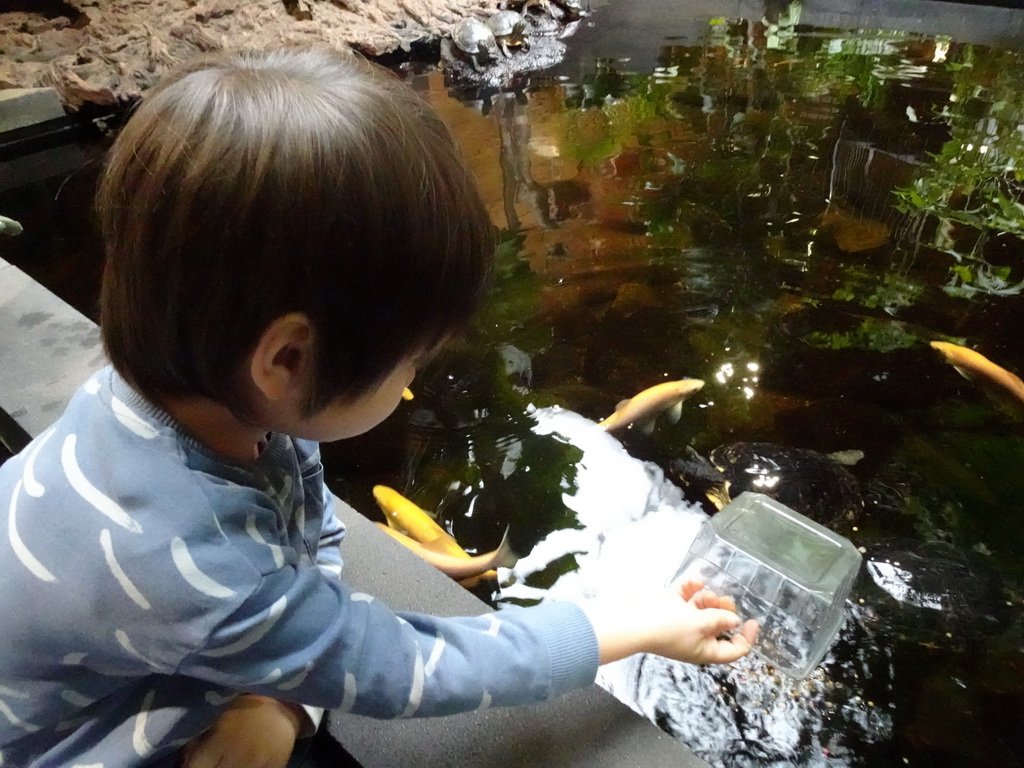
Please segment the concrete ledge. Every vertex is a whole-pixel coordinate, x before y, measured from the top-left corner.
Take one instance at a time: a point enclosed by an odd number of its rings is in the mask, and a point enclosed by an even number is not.
[[[659,57],[665,44],[695,46],[707,38],[710,20],[716,18],[759,20],[765,16],[767,4],[779,9],[787,5],[784,0],[644,0],[640,2],[614,2],[600,6],[594,16],[594,26],[580,28],[574,37],[565,59],[551,70],[551,74],[564,74],[577,81],[581,72],[592,68],[595,60],[616,59],[625,70],[648,74],[661,64]],[[1018,47],[1024,36],[1024,0],[1002,0],[1008,7],[994,7],[935,0],[803,0],[799,24],[841,30],[896,30],[928,35],[949,35],[959,42]],[[628,36],[621,33],[624,28],[629,30]]]
[[[1012,46],[1019,43],[1024,32],[1024,16],[1019,3],[1009,0],[997,3],[960,3],[952,0],[940,2],[933,0],[805,0],[800,19],[801,24],[842,29],[898,30],[933,36],[950,36],[957,42]]]
[[[346,714],[330,713],[327,719],[329,731],[365,768],[395,768],[399,766],[502,768],[621,768],[632,765],[647,768],[694,768],[707,765],[675,740],[595,685],[547,703],[526,707],[496,709],[441,718],[380,721]],[[344,576],[347,583],[380,599],[393,609],[429,612],[438,615],[477,615],[491,608],[376,528],[369,520],[342,503],[338,514],[350,529],[342,551],[345,559]]]
[[[20,439],[24,442],[43,431],[62,411],[69,398],[91,373],[105,364],[98,328],[94,323],[15,267],[0,258],[0,399],[0,406],[20,432],[11,428],[5,430],[5,442]],[[16,452],[22,446],[11,443],[10,448]]]
[[[328,713],[327,730],[365,768],[472,766],[476,768],[620,768],[627,765],[648,768],[693,768],[707,765],[667,735],[595,685],[543,705],[478,712],[444,718],[397,721],[378,721],[346,714]],[[86,378],[104,363],[97,326],[19,270],[0,259],[0,410],[8,412],[26,439],[43,431],[61,412],[67,400]],[[476,615],[490,610],[488,606],[376,528],[370,521],[342,502],[338,513],[350,529],[343,547],[345,580],[358,590],[373,594],[395,610],[415,610],[444,615]]]
[[[62,117],[65,113],[59,96],[55,88],[19,88],[0,90],[0,133]]]

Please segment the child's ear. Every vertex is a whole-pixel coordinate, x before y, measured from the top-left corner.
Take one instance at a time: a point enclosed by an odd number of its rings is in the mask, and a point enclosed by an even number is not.
[[[304,395],[312,372],[314,360],[314,333],[310,319],[304,313],[289,313],[272,321],[261,336],[250,359],[250,374],[255,385],[269,401],[279,401],[284,398]]]

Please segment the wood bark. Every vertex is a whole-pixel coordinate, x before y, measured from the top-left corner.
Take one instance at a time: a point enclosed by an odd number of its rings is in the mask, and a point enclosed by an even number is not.
[[[0,88],[55,86],[68,110],[75,111],[90,103],[107,107],[133,102],[171,66],[202,51],[241,46],[260,47],[284,43],[317,43],[374,57],[409,49],[413,43],[434,41],[448,34],[458,20],[477,11],[496,9],[497,0],[149,0],[21,0],[17,10],[0,13]]]

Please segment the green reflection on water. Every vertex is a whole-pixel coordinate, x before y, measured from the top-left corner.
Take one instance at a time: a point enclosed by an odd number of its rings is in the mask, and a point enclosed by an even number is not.
[[[479,170],[503,237],[493,298],[460,356],[472,379],[447,401],[424,393],[424,407],[455,426],[433,433],[406,476],[464,542],[483,549],[510,522],[525,546],[581,523],[562,501],[577,488],[579,453],[550,435],[533,434],[525,410],[560,405],[596,420],[607,415],[619,400],[665,378],[699,377],[708,382],[675,426],[661,419],[649,435],[633,429],[620,439],[632,455],[664,469],[691,447],[705,453],[725,442],[759,440],[828,452],[859,448],[866,458],[854,468],[866,500],[865,514],[843,530],[861,545],[892,539],[949,548],[981,594],[978,619],[917,614],[866,580],[859,587],[864,602],[822,676],[790,696],[784,683],[722,673],[707,707],[728,703],[719,726],[746,734],[745,746],[722,752],[696,727],[682,727],[687,701],[662,702],[650,716],[716,764],[818,764],[825,748],[833,761],[849,765],[966,764],[979,758],[978,733],[1000,760],[1013,762],[1012,719],[1000,713],[1024,706],[1018,658],[1023,635],[1024,534],[1014,512],[1023,493],[1021,416],[977,385],[962,380],[926,346],[931,339],[950,339],[978,349],[1012,371],[1024,372],[1024,340],[1020,331],[1024,217],[1019,174],[1024,104],[1019,95],[1024,67],[1019,53],[904,32],[823,30],[803,26],[795,3],[776,21],[716,19],[701,44],[666,43],[653,72],[630,71],[628,61],[602,60],[575,82],[535,84],[516,101],[499,94],[476,127],[503,137],[500,183],[490,183],[483,163]],[[526,576],[525,585],[544,591],[582,567],[588,553],[569,550]],[[948,690],[952,678],[967,692],[954,716],[964,738],[950,736],[947,720],[929,714],[928,691]],[[949,561],[928,575],[953,596],[959,585],[945,571]],[[787,753],[780,723],[788,716],[800,744]],[[449,418],[472,403],[488,412],[481,419]],[[755,708],[754,693],[774,703]],[[431,376],[451,371],[449,358]]]

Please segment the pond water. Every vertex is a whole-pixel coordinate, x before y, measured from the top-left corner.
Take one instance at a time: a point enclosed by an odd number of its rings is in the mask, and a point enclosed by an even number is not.
[[[601,684],[716,766],[1008,766],[1024,764],[1024,529],[1024,405],[957,374],[928,343],[939,339],[976,349],[1007,370],[1024,374],[1024,181],[1024,55],[1016,48],[918,32],[817,28],[796,3],[746,17],[694,16],[680,32],[667,15],[642,42],[628,23],[610,31],[613,5],[600,7],[577,28],[563,63],[499,86],[459,82],[431,64],[395,66],[440,112],[471,160],[501,237],[494,293],[472,333],[419,373],[412,400],[370,435],[323,448],[329,481],[336,492],[373,516],[372,485],[389,484],[430,510],[470,552],[496,547],[506,527],[523,560],[483,597],[502,605],[648,588],[669,579],[712,505],[679,475],[679,461],[726,444],[756,442],[823,452],[854,451],[858,504],[831,525],[866,552],[839,640],[813,676],[792,682],[754,658],[712,671],[640,656],[602,671]],[[81,171],[1,193],[0,210],[26,224],[26,235],[0,243],[1,253],[91,315],[100,256],[86,215],[97,150],[86,150]],[[608,434],[594,428],[620,401],[656,383],[688,377],[703,379],[706,386],[684,403],[681,419]]]

